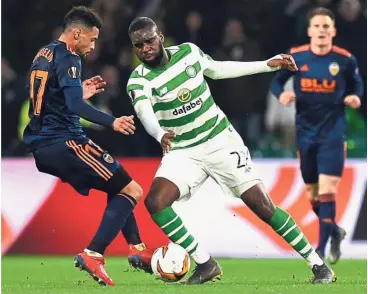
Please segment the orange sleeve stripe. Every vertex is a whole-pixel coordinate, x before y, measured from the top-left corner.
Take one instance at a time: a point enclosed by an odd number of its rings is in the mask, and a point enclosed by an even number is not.
[[[291,48],[290,51],[291,54],[302,52],[304,51],[308,51],[310,49],[310,45],[308,44],[307,44],[300,46]]]
[[[334,45],[333,47],[332,45],[332,51],[348,57],[350,57],[352,54],[347,50],[340,47]]]

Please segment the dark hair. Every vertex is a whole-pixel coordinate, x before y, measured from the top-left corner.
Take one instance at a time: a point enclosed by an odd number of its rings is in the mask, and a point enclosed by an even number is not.
[[[150,18],[146,17],[136,17],[131,23],[128,30],[128,34],[130,35],[134,32],[147,27],[156,27],[156,23]]]
[[[97,12],[90,8],[88,8],[84,6],[77,6],[75,7],[74,7],[66,14],[64,18],[62,28],[63,26],[63,31],[68,27],[73,24],[81,24],[86,26],[90,28],[95,27],[99,29],[102,27],[102,21],[100,17]]]
[[[313,9],[312,9],[309,11],[307,16],[308,22],[315,16],[320,15],[327,16],[331,18],[334,23],[335,21],[335,17],[332,11],[326,8],[322,7],[318,7]]]

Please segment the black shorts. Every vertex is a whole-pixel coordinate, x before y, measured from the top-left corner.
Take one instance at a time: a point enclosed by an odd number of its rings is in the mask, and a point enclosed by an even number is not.
[[[90,189],[96,189],[111,194],[117,194],[133,180],[122,166],[104,150],[90,140],[84,138],[79,140],[71,140],[60,142],[40,148],[36,149],[33,153],[37,167],[40,172],[46,173],[60,178],[63,182],[67,182],[77,191],[83,195],[88,195]]]
[[[300,160],[300,166],[303,179],[306,184],[317,184],[320,173],[333,176],[341,177],[343,172],[346,153],[346,146],[344,140],[336,140],[327,140],[320,142],[308,142],[300,140],[298,143],[298,149]]]

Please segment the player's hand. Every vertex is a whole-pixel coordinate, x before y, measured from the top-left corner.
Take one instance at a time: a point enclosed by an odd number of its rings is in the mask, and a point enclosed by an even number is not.
[[[268,60],[267,65],[270,67],[277,69],[286,69],[292,71],[296,71],[299,69],[298,68],[293,57],[290,55],[284,54],[280,54]],[[281,59],[280,57],[281,55]]]
[[[176,137],[176,134],[174,132],[170,131],[166,132],[168,133],[165,133],[161,140],[161,146],[164,154],[168,152],[172,145],[171,144],[171,140]]]
[[[104,91],[104,88],[103,88],[106,84],[106,83],[101,76],[95,76],[91,78],[84,81],[83,81],[82,85],[83,91],[83,99],[86,100],[87,100],[94,95],[100,93]]]
[[[123,134],[126,135],[134,134],[135,129],[136,129],[134,125],[134,116],[132,115],[130,116],[123,116],[115,119],[115,120],[113,123],[113,128],[114,130]]]
[[[356,95],[348,95],[350,96],[346,96],[344,100],[345,105],[346,105],[354,109],[359,108],[361,104],[360,98]]]
[[[285,91],[280,95],[279,99],[280,103],[284,105],[289,105],[293,102],[295,101],[296,96],[294,92],[286,91]]]

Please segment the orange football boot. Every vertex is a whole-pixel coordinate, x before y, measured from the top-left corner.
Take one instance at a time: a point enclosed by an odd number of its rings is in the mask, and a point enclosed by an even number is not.
[[[105,286],[107,285],[114,286],[115,284],[111,278],[110,278],[105,270],[105,259],[102,257],[95,256],[87,254],[86,252],[82,252],[77,255],[76,256],[74,260],[74,265],[80,269],[85,271],[96,281],[101,285]]]
[[[144,243],[140,243],[142,244],[134,245],[129,245],[129,250],[128,261],[131,266],[135,268],[140,270],[144,270],[147,274],[148,273],[152,274],[151,261],[151,260],[154,250],[150,249],[147,248]]]

